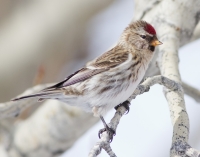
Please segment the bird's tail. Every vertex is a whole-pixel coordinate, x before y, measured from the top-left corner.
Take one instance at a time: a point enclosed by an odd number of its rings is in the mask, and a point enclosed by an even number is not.
[[[42,92],[41,90],[41,92],[29,95],[24,96],[11,99],[11,101],[16,101],[29,98],[38,97],[40,102],[41,101],[44,99],[55,98],[59,96],[57,95],[61,95],[61,91],[54,91]]]

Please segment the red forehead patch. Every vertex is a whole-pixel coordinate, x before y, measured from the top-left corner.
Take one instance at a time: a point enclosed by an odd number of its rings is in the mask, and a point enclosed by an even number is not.
[[[146,30],[149,34],[156,35],[156,32],[153,26],[147,23],[145,28],[145,32]]]

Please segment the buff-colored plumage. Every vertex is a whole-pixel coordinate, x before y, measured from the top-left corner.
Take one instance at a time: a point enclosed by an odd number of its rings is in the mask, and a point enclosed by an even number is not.
[[[116,46],[107,52],[103,54],[99,57],[90,62],[83,68],[71,75],[63,81],[53,86],[47,88],[38,93],[14,99],[14,100],[18,100],[31,97],[37,97],[41,100],[48,99],[56,99],[64,102],[70,105],[80,107],[87,111],[93,112],[96,117],[105,113],[110,109],[127,100],[134,91],[142,79],[144,75],[153,56],[155,46],[158,45],[158,42],[154,28],[149,24],[144,21],[136,21],[138,22],[131,23],[124,31],[121,36],[119,41]]]

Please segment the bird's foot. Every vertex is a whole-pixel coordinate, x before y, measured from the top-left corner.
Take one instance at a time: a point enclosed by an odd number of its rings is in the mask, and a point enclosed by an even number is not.
[[[104,128],[99,130],[98,134],[99,138],[101,138],[101,134],[106,131],[109,137],[109,142],[111,143],[113,139],[113,136],[117,135],[116,134],[115,130],[107,126]]]
[[[99,130],[98,135],[100,139],[101,137],[101,135],[105,130],[108,134],[109,138],[109,142],[111,143],[113,139],[113,136],[117,135],[116,134],[115,130],[109,127],[108,126],[105,121],[103,117],[100,115],[100,118],[103,123],[104,127],[104,128]]]
[[[129,107],[130,103],[128,100],[126,101],[125,101],[122,103],[116,106],[115,109],[116,111],[120,106],[124,106],[126,109],[126,113],[124,114],[128,114],[130,109]]]

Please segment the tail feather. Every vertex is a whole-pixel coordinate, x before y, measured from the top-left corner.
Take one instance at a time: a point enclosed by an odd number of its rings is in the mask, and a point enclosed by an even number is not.
[[[55,95],[55,96],[61,93],[59,92],[54,92],[56,91],[52,92],[44,92],[33,94],[20,97],[12,99],[10,100],[12,101],[16,101],[24,99],[36,97],[41,98],[38,100],[45,98],[43,99],[47,98],[46,99],[50,98],[50,94],[51,96],[51,97]]]

